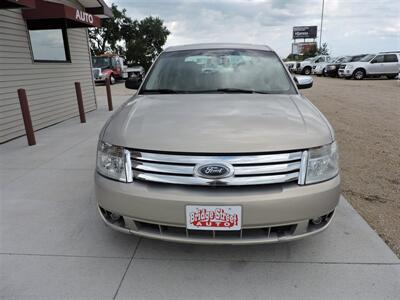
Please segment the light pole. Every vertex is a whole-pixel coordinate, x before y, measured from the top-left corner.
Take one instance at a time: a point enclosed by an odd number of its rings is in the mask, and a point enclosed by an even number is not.
[[[322,0],[322,7],[321,18],[320,33],[320,40],[319,45],[320,43],[320,50],[322,47],[322,30],[323,24],[324,8],[324,0]]]

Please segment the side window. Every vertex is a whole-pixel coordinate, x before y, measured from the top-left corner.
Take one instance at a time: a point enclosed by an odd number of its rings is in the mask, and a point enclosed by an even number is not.
[[[393,62],[398,62],[398,59],[396,54],[386,54],[388,55],[384,55],[384,62],[390,63]]]
[[[384,57],[383,55],[379,55],[375,57],[371,62],[372,63],[383,63],[384,61]]]

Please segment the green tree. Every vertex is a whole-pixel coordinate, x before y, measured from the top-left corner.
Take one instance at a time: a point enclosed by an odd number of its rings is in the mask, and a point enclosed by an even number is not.
[[[124,55],[129,64],[139,65],[143,66],[146,70],[150,67],[155,58],[160,54],[170,32],[164,25],[162,20],[157,17],[147,17],[141,21],[133,20],[126,15],[126,9],[119,10],[116,4],[112,4],[113,17],[103,20],[102,28],[89,29],[90,46],[92,55],[98,55],[110,51],[120,55]]]
[[[318,52],[319,55],[328,55],[330,54],[330,50],[328,49],[328,45],[326,42],[321,45],[323,46],[319,48],[317,52]]]
[[[89,29],[89,34],[90,46],[92,55],[98,55],[103,53],[107,51],[111,51],[122,55],[125,48],[117,44],[122,42],[124,38],[123,35],[125,27],[129,27],[132,22],[131,18],[126,15],[126,9],[119,10],[116,4],[112,4],[113,18],[102,19],[102,27],[97,28]]]
[[[157,17],[147,17],[139,22],[135,20],[131,27],[124,33],[126,38],[126,51],[125,53],[127,61],[131,64],[144,66],[143,67],[147,70],[151,65],[155,58],[162,52],[164,44],[166,43],[167,38],[170,33],[168,29],[164,26],[163,21]]]

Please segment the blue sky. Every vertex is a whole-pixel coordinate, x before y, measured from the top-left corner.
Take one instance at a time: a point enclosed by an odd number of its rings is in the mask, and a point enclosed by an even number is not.
[[[121,8],[126,8],[129,16],[135,19],[141,19],[149,15],[158,16],[163,19],[171,34],[168,39],[167,46],[202,42],[239,42],[269,45],[283,57],[289,54],[291,48],[292,26],[316,25],[320,26],[322,0],[192,0],[106,0],[108,4],[115,3]],[[322,41],[328,43],[333,55],[368,53],[383,51],[400,50],[400,2],[396,0],[325,0],[324,19]]]

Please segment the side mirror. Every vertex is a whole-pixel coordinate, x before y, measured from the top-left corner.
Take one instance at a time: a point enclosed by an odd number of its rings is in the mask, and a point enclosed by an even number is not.
[[[125,83],[125,87],[128,89],[132,89],[136,90],[140,87],[141,83],[141,79],[140,81],[138,77],[131,77],[127,79],[126,79]]]
[[[294,80],[296,84],[298,89],[304,89],[311,88],[313,85],[313,78],[310,76],[296,76],[295,75]]]
[[[376,61],[375,59],[370,62],[372,64],[373,64],[377,63],[377,59]]]

